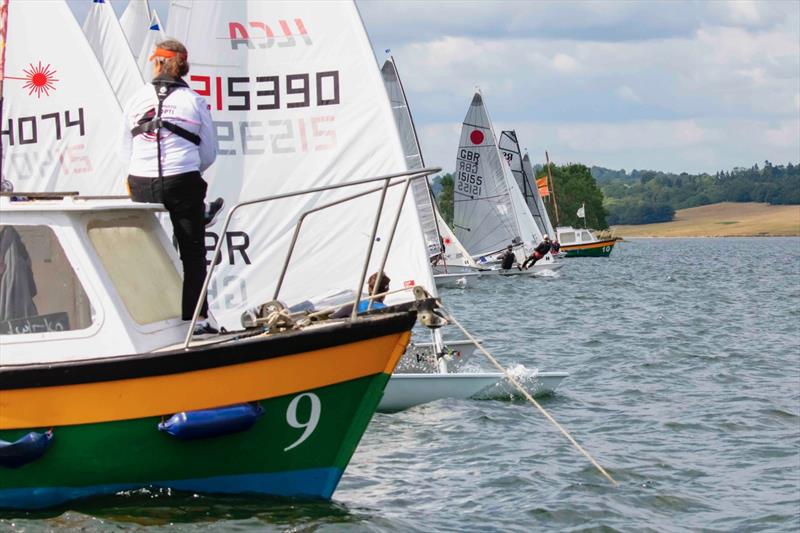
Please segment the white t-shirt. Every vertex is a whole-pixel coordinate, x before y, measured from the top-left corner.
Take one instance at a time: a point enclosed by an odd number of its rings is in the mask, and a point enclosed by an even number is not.
[[[194,171],[202,172],[215,162],[217,146],[213,122],[205,99],[187,87],[178,87],[164,101],[162,109],[162,118],[179,126],[200,137],[201,141],[199,146],[162,127],[160,132],[163,177]],[[148,83],[135,93],[125,107],[123,124],[119,146],[120,157],[126,162],[130,175],[146,177],[158,177],[157,145],[155,133],[142,133],[132,138],[131,131],[147,112],[157,112],[158,100],[155,87]]]

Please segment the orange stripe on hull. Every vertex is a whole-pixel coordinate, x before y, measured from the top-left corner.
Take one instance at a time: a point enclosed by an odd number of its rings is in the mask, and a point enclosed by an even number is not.
[[[617,239],[610,239],[612,240],[607,240],[595,242],[587,244],[577,245],[561,245],[561,249],[567,251],[571,250],[586,249],[601,248],[605,246],[614,245]]]
[[[203,370],[142,378],[60,386],[42,387],[0,391],[0,430],[20,428],[39,428],[120,420],[165,415],[182,411],[209,408],[291,394],[380,373],[391,374],[410,340],[410,331],[389,335],[298,354]]]

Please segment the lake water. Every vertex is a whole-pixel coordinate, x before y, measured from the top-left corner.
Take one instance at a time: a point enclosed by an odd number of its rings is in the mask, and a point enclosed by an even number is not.
[[[577,438],[620,483],[614,488],[530,405],[521,401],[441,401],[391,415],[376,414],[331,503],[308,503],[141,492],[83,503],[74,510],[0,515],[0,529],[33,531],[72,526],[86,531],[152,527],[165,530],[314,531],[503,531],[560,530],[681,531],[686,529],[800,531],[800,238],[731,238],[727,239],[643,239],[620,243],[610,258],[567,258],[559,276],[481,280],[468,289],[443,292],[445,304],[505,365],[571,372],[555,395],[541,399],[543,406]]]

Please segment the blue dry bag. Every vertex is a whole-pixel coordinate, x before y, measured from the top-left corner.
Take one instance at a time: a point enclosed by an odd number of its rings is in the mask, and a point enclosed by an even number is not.
[[[159,423],[158,429],[182,440],[189,440],[216,437],[243,431],[252,427],[256,421],[264,412],[260,405],[247,403],[211,409],[183,412],[177,413],[164,422]]]
[[[43,433],[30,432],[12,443],[0,439],[0,466],[10,468],[16,468],[36,460],[43,456],[52,441],[53,437],[52,431],[48,431]]]

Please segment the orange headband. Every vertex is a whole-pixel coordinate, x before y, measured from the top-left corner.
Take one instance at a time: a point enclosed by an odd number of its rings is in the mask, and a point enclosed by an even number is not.
[[[153,54],[149,57],[149,61],[151,61],[156,57],[172,58],[179,55],[183,56],[184,60],[188,60],[188,55],[179,52],[167,50],[160,48],[156,48]]]

